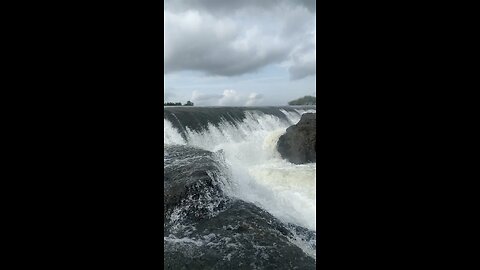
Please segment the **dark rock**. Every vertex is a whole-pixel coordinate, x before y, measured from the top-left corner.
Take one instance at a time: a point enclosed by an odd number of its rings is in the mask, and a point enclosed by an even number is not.
[[[195,223],[195,229],[188,232],[182,232],[166,233],[167,239],[164,243],[164,269],[315,269],[316,263],[314,259],[306,254],[288,239],[293,237],[291,232],[287,230],[283,224],[267,212],[252,204],[239,200],[235,200],[230,203],[228,208],[214,217],[210,217]]]
[[[307,113],[302,115],[301,120],[297,124],[290,127],[286,130],[286,133],[281,136],[277,144],[277,149],[283,158],[295,164],[300,164],[316,162],[316,113]]]
[[[164,269],[171,269],[315,269],[316,262],[314,258],[308,255],[299,247],[291,241],[300,235],[313,243],[316,239],[316,233],[300,227],[289,224],[285,224],[263,209],[251,203],[226,196],[220,186],[229,176],[222,173],[226,173],[221,152],[211,152],[186,146],[164,147]]]
[[[208,151],[186,146],[168,146],[164,148],[165,165],[164,168],[164,218],[168,220],[167,216],[171,215],[175,209],[185,209],[182,213],[183,217],[193,219],[202,219],[216,211],[221,210],[228,199],[224,196],[220,186],[219,178],[226,178],[221,174],[226,170],[222,166],[221,153],[213,153]]]

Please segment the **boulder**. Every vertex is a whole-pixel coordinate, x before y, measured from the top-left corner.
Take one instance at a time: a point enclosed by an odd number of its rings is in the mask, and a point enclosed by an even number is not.
[[[289,127],[286,131],[279,139],[277,143],[277,149],[283,158],[294,164],[302,164],[316,162],[316,113],[307,113],[302,115],[301,120],[295,125]]]
[[[221,152],[215,153],[208,151],[187,146],[165,146],[164,151],[164,220],[168,220],[167,216],[179,209],[185,209],[182,213],[183,217],[193,220],[205,218],[213,212],[221,210],[228,198],[223,195],[218,179],[223,177],[222,172],[227,168],[222,168],[221,157],[220,159]]]
[[[183,231],[171,230],[164,233],[164,260],[164,269],[311,269],[315,269],[316,264],[315,259],[309,256],[292,242],[297,238],[289,231],[287,226],[267,212],[251,203],[240,200],[234,200],[229,203],[227,208],[215,216],[208,217],[195,223],[193,229]],[[312,242],[316,242],[316,233],[290,224],[295,232],[303,230],[311,234]]]
[[[315,259],[295,244],[300,239],[316,251],[316,246],[312,243],[316,243],[316,232],[305,228],[283,222],[255,204],[237,199],[226,195],[221,187],[221,183],[228,183],[228,168],[224,162],[222,151],[212,152],[187,146],[164,146],[164,269],[310,269],[315,269],[316,263]]]

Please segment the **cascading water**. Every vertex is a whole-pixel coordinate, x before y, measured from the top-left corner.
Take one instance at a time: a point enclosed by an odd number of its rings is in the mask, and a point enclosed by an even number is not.
[[[169,117],[164,117],[164,146],[169,147],[176,145],[181,145],[203,150],[222,155],[226,166],[219,168],[227,180],[223,181],[221,188],[224,193],[229,197],[238,199],[260,207],[285,224],[292,224],[299,227],[286,226],[291,232],[290,241],[301,249],[312,258],[316,258],[315,245],[315,237],[305,240],[305,234],[294,228],[305,228],[310,231],[310,235],[316,231],[316,195],[315,191],[316,163],[296,165],[282,159],[276,149],[278,138],[285,132],[288,127],[297,123],[304,112],[316,112],[315,108],[292,109],[286,108],[250,109],[224,109],[214,120],[210,115],[216,112],[214,108],[204,108],[205,112],[191,112],[191,117],[185,110],[169,111]],[[167,236],[164,241],[200,244],[198,239],[183,238],[179,239]],[[182,123],[193,117],[198,117],[194,122]]]

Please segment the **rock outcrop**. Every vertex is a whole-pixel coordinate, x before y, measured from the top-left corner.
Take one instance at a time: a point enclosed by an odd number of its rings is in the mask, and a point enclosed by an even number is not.
[[[263,209],[250,202],[243,201],[226,195],[220,185],[229,181],[224,162],[222,152],[212,152],[188,146],[165,146],[164,154],[164,269],[171,269],[315,269],[316,263],[315,259],[293,243],[300,240],[307,245],[311,245],[313,252],[316,252],[316,232],[293,224],[284,223]]]
[[[302,115],[301,120],[297,124],[290,127],[286,130],[286,133],[281,136],[277,144],[277,149],[283,158],[294,164],[300,164],[316,162],[316,113],[307,113]]]

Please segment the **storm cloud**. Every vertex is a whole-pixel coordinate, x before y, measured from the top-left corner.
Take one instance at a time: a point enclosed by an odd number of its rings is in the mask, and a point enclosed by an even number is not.
[[[209,76],[220,76],[229,77],[258,72],[269,65],[278,65],[287,69],[292,80],[298,80],[309,76],[316,75],[316,31],[315,27],[316,13],[316,1],[272,0],[245,0],[241,1],[207,0],[165,0],[164,19],[164,66],[165,74],[169,74],[184,71],[193,71],[202,73]],[[231,103],[238,102],[233,99],[227,99],[236,96],[223,93],[224,99]],[[257,102],[260,98],[252,98],[251,104]],[[198,96],[200,103],[202,97]]]
[[[255,10],[272,10],[270,9],[283,5],[292,6],[302,6],[315,14],[316,10],[316,0],[164,0],[166,9],[178,11],[190,9],[194,9],[216,14],[224,13],[231,14],[231,13],[246,9]]]

